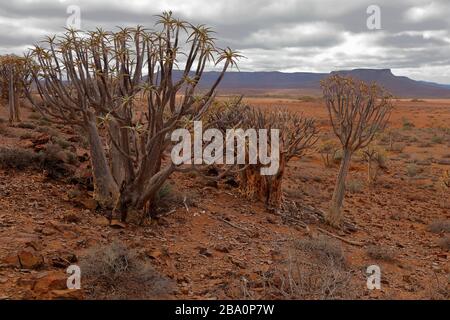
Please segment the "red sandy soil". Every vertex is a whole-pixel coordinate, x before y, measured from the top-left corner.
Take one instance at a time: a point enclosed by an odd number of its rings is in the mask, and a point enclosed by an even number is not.
[[[347,193],[344,208],[346,218],[357,226],[357,231],[349,234],[337,231],[319,222],[307,221],[310,226],[308,231],[294,223],[287,223],[279,216],[266,210],[262,204],[244,199],[237,189],[220,182],[217,189],[196,175],[174,175],[170,180],[177,192],[189,198],[189,205],[177,205],[168,214],[143,226],[129,224],[124,228],[112,228],[102,214],[91,207],[88,192],[84,191],[81,200],[74,201],[70,196],[75,187],[64,182],[47,179],[44,173],[29,169],[24,171],[0,169],[0,299],[86,298],[84,290],[76,292],[64,290],[65,268],[54,261],[82,259],[91,248],[114,241],[120,241],[135,249],[162,274],[173,280],[175,290],[155,298],[220,299],[239,299],[246,298],[242,291],[243,281],[247,281],[254,298],[264,297],[263,273],[275,270],[283,263],[290,242],[294,239],[314,238],[318,233],[318,226],[346,239],[365,243],[362,248],[338,240],[344,251],[353,274],[353,281],[361,293],[359,299],[415,299],[446,298],[438,293],[449,289],[449,250],[438,246],[438,241],[448,235],[431,233],[427,228],[432,221],[450,219],[450,209],[441,203],[449,196],[439,189],[439,179],[443,171],[450,168],[450,137],[448,131],[441,143],[430,143],[432,136],[450,125],[450,101],[443,100],[415,102],[405,100],[396,102],[396,108],[391,118],[391,125],[406,137],[416,137],[415,141],[406,139],[402,153],[388,153],[389,163],[388,172],[383,173],[374,187],[365,183],[366,172],[364,162],[353,161],[349,178],[363,181],[363,189],[358,193]],[[287,201],[294,201],[326,211],[331,196],[338,167],[325,168],[317,153],[289,163],[284,189]],[[285,107],[292,111],[317,118],[323,136],[332,137],[324,105],[319,100],[306,102],[294,99],[262,98],[247,98],[249,104],[266,108]],[[10,127],[6,124],[8,135],[0,134],[0,147],[30,146],[29,140],[18,137],[34,130]],[[380,265],[382,273],[382,289],[371,291],[366,289],[366,267],[373,264]],[[17,262],[17,255],[25,248],[45,261],[38,269],[26,269]],[[370,244],[393,250],[395,255],[392,261],[382,261],[368,256],[367,248]],[[405,167],[413,158],[422,171],[417,177],[408,177]],[[77,134],[70,128],[62,128],[61,135],[67,139]],[[416,126],[410,130],[403,129],[404,117]],[[0,118],[7,119],[6,108],[1,107]],[[76,144],[77,155],[87,151]],[[30,110],[25,110],[24,119],[30,115]],[[28,118],[26,122],[39,122]]]

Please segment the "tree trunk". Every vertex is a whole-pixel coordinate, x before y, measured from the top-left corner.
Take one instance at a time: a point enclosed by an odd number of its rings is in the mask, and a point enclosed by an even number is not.
[[[331,202],[330,208],[328,214],[326,218],[328,222],[333,226],[338,227],[341,225],[343,218],[341,212],[343,202],[345,193],[345,181],[349,170],[351,158],[352,154],[350,150],[343,149],[343,158],[340,167],[339,172],[336,183]]]
[[[15,110],[14,112],[15,95],[14,76],[14,70],[11,68],[9,71],[9,122],[12,123],[14,122],[14,118]]]
[[[90,119],[87,121],[86,130],[88,135],[90,147],[92,170],[93,170],[94,186],[94,198],[98,201],[101,206],[108,208],[113,208],[118,197],[119,193],[119,189],[111,173],[105,154],[100,136],[94,119]]]
[[[266,181],[266,189],[267,187],[266,194],[267,192],[266,201],[266,205],[270,208],[277,209],[281,207],[282,203],[282,184],[285,168],[287,162],[284,154],[280,155],[280,160],[278,172],[273,176],[263,176]]]
[[[241,187],[241,191],[247,198],[256,199],[265,203],[268,208],[280,208],[282,203],[282,183],[286,162],[285,158],[282,156],[280,159],[279,169],[276,175],[270,176],[262,176],[260,173],[260,166],[250,166],[241,173],[241,179],[240,183]]]
[[[132,184],[124,185],[123,189],[120,192],[120,196],[114,211],[112,219],[119,219],[125,222],[130,213],[143,216],[145,207],[150,211],[154,206],[154,201],[158,192],[169,177],[173,172],[175,168],[171,165],[167,165],[152,176],[144,185],[133,182]]]
[[[123,161],[123,156],[113,143],[110,140],[110,149],[111,171],[116,183],[120,187],[125,178],[125,167]],[[118,122],[113,118],[109,123],[111,135],[113,137],[109,140],[114,139],[115,143],[120,143],[121,139],[120,138],[120,126]]]
[[[264,198],[265,193],[264,188],[265,190],[264,183],[262,177],[259,173],[259,166],[250,166],[242,171],[240,175],[240,189],[242,194],[246,197],[250,199],[259,199]]]
[[[18,122],[20,122],[20,92],[19,87],[18,85],[14,85],[15,89],[14,100],[14,120]]]

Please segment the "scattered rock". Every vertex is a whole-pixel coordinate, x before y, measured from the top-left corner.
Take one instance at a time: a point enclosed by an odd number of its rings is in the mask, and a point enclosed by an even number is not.
[[[156,249],[156,250],[151,251],[146,253],[149,258],[155,259],[159,259],[163,254],[161,250]]]
[[[71,212],[64,216],[63,220],[70,223],[79,223],[81,221],[81,217],[75,213]]]
[[[83,292],[82,290],[72,289],[66,289],[64,290],[54,290],[50,291],[49,295],[49,299],[56,300],[82,300],[83,298]]]
[[[28,247],[24,249],[18,254],[18,257],[21,268],[26,269],[36,269],[40,267],[44,264],[44,260],[42,255],[31,247]]]
[[[98,206],[98,202],[95,200],[91,198],[89,199],[85,199],[80,201],[80,202],[84,208],[91,210],[95,210]]]
[[[124,229],[126,228],[126,224],[118,220],[114,219],[112,219],[110,223],[110,227],[116,229]]]
[[[18,254],[16,254],[5,257],[2,261],[2,265],[5,267],[20,268],[20,264],[19,259],[17,255]]]
[[[101,226],[108,226],[110,225],[110,221],[105,217],[104,216],[100,216],[98,217],[93,220],[94,224]]]
[[[77,257],[75,254],[71,253],[59,253],[51,258],[50,261],[51,261],[51,265],[57,268],[66,268],[72,264],[78,261]]]
[[[230,262],[238,267],[242,269],[246,269],[247,268],[247,264],[244,262],[231,257],[229,257]]]
[[[219,244],[215,246],[214,249],[215,250],[219,252],[225,253],[229,253],[230,252],[229,247],[226,247],[228,246],[221,244]]]
[[[32,289],[36,293],[40,294],[47,293],[52,290],[67,290],[67,276],[59,272],[47,272],[40,275],[36,280]]]
[[[207,257],[212,257],[212,253],[206,248],[202,247],[199,247],[198,250],[199,250],[199,254]]]

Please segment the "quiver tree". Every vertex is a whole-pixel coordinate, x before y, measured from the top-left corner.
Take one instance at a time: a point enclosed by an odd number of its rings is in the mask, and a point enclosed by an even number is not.
[[[333,165],[333,161],[335,160],[336,155],[340,149],[338,144],[336,142],[327,140],[329,141],[324,142],[319,146],[318,151],[321,157],[325,167],[330,167]]]
[[[275,172],[265,175],[261,175],[261,168],[267,166],[259,162],[255,165],[247,165],[240,173],[240,186],[242,193],[248,197],[257,199],[264,202],[268,208],[275,209],[279,209],[282,205],[282,182],[288,162],[295,157],[299,158],[305,155],[316,144],[318,137],[318,132],[314,120],[295,113],[291,113],[286,110],[276,111],[264,111],[253,109],[244,114],[245,128],[263,129],[267,129],[268,148],[267,155],[279,151],[279,156],[274,158],[278,161],[278,166]],[[278,137],[278,150],[271,150],[269,147],[273,145],[270,140]],[[274,138],[270,132],[273,129],[278,130],[280,134]],[[264,152],[261,148],[261,136],[259,136],[259,153]],[[253,147],[249,144],[247,150]]]
[[[364,160],[367,164],[367,180],[370,185],[375,183],[377,179],[379,174],[379,170],[383,170],[387,169],[386,162],[386,158],[385,154],[383,150],[377,147],[373,146],[369,144],[366,148],[362,150],[362,156]]]
[[[345,191],[345,181],[349,169],[351,158],[354,152],[367,146],[373,139],[376,133],[384,129],[388,121],[392,108],[391,95],[387,93],[376,84],[369,85],[361,81],[357,81],[350,78],[334,75],[323,81],[322,86],[324,98],[333,130],[342,145],[343,155],[336,183],[327,217],[328,222],[334,226],[339,226],[343,218],[341,212]]]
[[[9,116],[9,120],[11,123],[15,121],[20,121],[20,100],[24,93],[24,86],[28,85],[28,79],[29,73],[27,68],[28,66],[25,58],[14,55],[5,55],[0,57],[0,73],[1,79],[0,83],[1,91],[1,99],[8,102]]]
[[[70,30],[61,38],[48,38],[46,47],[36,46],[29,58],[40,66],[32,70],[38,92],[43,102],[34,104],[42,113],[55,121],[77,125],[88,135],[95,186],[95,197],[102,205],[114,208],[113,213],[125,221],[128,211],[140,211],[145,207],[152,208],[156,194],[170,175],[178,169],[170,160],[165,161],[165,156],[171,145],[170,134],[173,130],[191,121],[200,119],[212,102],[217,88],[228,68],[234,65],[239,55],[228,48],[224,50],[217,49],[210,29],[204,26],[194,26],[174,18],[170,12],[159,16],[158,31],[149,31],[140,27],[123,29],[117,32],[106,32],[101,30],[85,33]],[[198,85],[206,66],[221,64],[221,71],[213,84],[199,93]],[[27,95],[34,101],[32,92]],[[143,108],[139,101],[143,101]]]

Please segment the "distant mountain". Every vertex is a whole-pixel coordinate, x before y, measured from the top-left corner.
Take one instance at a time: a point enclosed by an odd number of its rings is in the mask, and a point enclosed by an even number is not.
[[[413,80],[407,77],[394,75],[390,69],[356,69],[350,70],[334,71],[330,73],[311,73],[301,72],[293,73],[271,72],[227,72],[219,88],[228,92],[237,91],[241,92],[247,90],[290,89],[305,89],[320,92],[320,81],[332,74],[336,73],[348,76],[368,82],[376,82],[384,87],[396,97],[413,98],[450,98],[450,85],[439,84],[430,82]],[[200,83],[200,87],[207,87],[217,79],[219,72],[206,72],[203,77]]]

